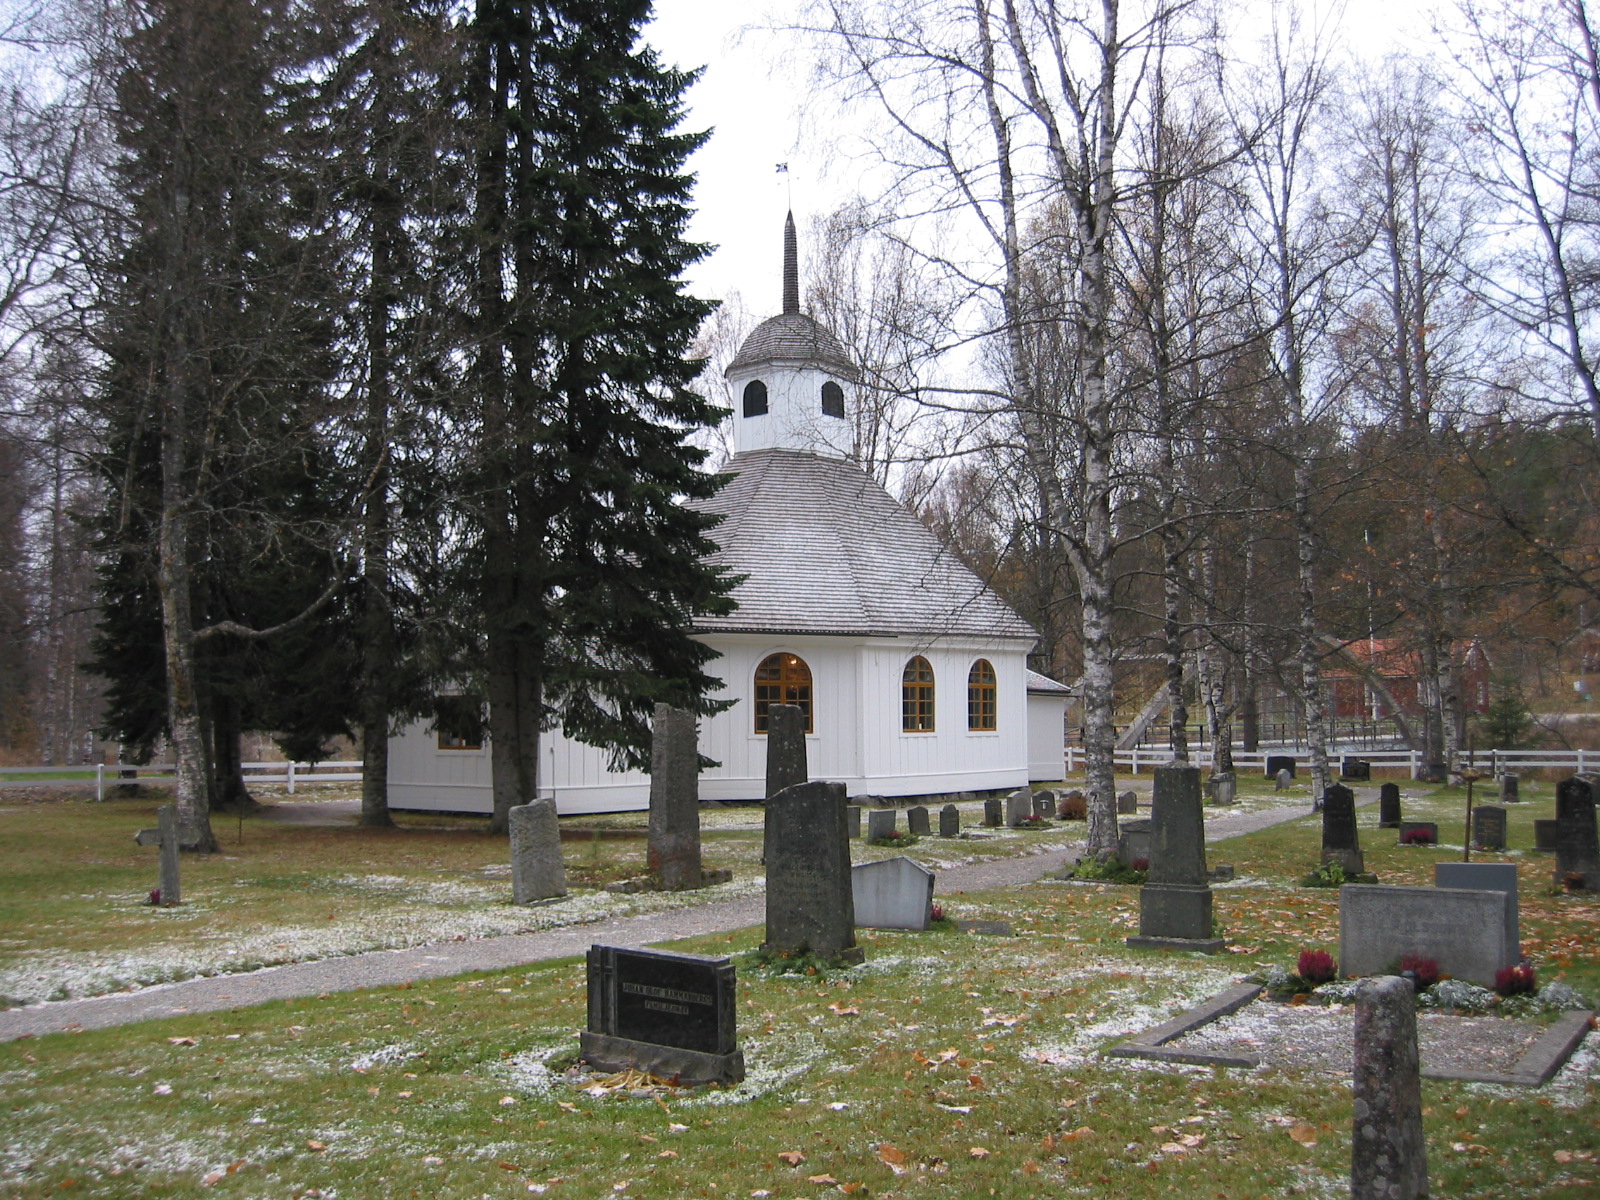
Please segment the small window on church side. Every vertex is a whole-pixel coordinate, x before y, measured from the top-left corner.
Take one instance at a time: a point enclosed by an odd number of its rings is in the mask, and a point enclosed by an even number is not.
[[[824,415],[839,418],[845,418],[844,394],[841,387],[835,382],[829,381],[823,384],[821,390],[821,410]]]
[[[973,665],[969,673],[968,688],[968,726],[971,731],[993,731],[997,729],[996,697],[996,674],[989,660],[979,659]]]
[[[435,713],[434,726],[437,733],[437,745],[439,750],[481,750],[483,745],[484,725],[481,701],[470,696],[437,696],[434,701]]]
[[[935,684],[933,670],[927,659],[921,656],[915,656],[905,665],[902,678],[902,729],[907,732],[932,732],[935,728]]]
[[[766,414],[768,410],[768,391],[766,385],[761,380],[753,380],[746,385],[743,392],[743,416],[747,418]]]
[[[793,654],[781,652],[767,656],[758,666],[755,673],[755,733],[766,734],[769,730],[769,709],[772,704],[787,704],[799,706],[805,714],[805,733],[813,733],[812,679],[809,668],[803,659]]]

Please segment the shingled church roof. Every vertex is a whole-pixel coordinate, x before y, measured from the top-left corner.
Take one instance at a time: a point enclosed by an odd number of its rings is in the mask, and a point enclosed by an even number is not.
[[[732,593],[739,607],[729,615],[697,618],[696,631],[909,635],[1033,639],[1037,634],[947,548],[931,531],[854,462],[788,449],[760,449],[735,455],[723,469],[736,477],[714,497],[695,506],[725,518],[709,535],[721,548],[710,560],[745,578]]]

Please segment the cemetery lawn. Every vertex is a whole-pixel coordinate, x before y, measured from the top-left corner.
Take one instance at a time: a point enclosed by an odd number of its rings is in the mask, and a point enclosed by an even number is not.
[[[563,846],[571,895],[553,905],[529,908],[512,905],[507,840],[487,836],[485,818],[398,813],[393,831],[299,824],[218,813],[212,820],[222,853],[182,857],[183,906],[157,909],[146,902],[157,881],[157,851],[133,844],[134,832],[155,825],[161,792],[144,797],[95,801],[47,794],[35,801],[0,793],[0,1006],[102,994],[133,987],[360,952],[538,930],[754,894],[761,878],[761,809],[748,806],[703,809],[704,865],[734,870],[734,882],[695,893],[621,895],[602,891],[604,884],[644,874],[648,817],[643,812],[563,819]],[[925,838],[904,849],[851,842],[857,863],[904,853],[935,866],[1067,848],[1082,839],[1080,821],[1036,831],[989,830],[959,839]],[[353,788],[319,788],[301,802],[259,791],[264,800],[284,806],[359,795]],[[982,804],[963,806],[967,825],[980,823]]]
[[[1210,861],[1233,863],[1240,879],[1216,890],[1218,918],[1241,952],[1210,957],[1129,950],[1121,940],[1137,923],[1136,888],[1046,882],[1004,891],[937,896],[950,916],[1008,920],[1019,937],[861,931],[866,966],[819,976],[776,975],[740,958],[738,1023],[750,1077],[739,1088],[636,1093],[568,1072],[585,1015],[583,963],[572,961],[0,1045],[0,1196],[163,1197],[595,1197],[813,1200],[842,1195],[910,1198],[1099,1196],[1237,1200],[1347,1196],[1351,1107],[1348,1077],[1278,1065],[1247,1072],[1099,1058],[1096,1051],[1187,1007],[1268,963],[1291,966],[1302,947],[1337,949],[1336,893],[1293,886],[1316,858],[1317,826],[1305,819],[1212,847]],[[1542,1090],[1423,1081],[1424,1117],[1433,1195],[1466,1198],[1593,1196],[1600,1185],[1600,1110],[1593,1034],[1572,1064]],[[1592,946],[1600,899],[1548,894],[1548,857],[1521,855],[1523,931],[1542,982],[1561,976],[1594,998],[1600,987]],[[1371,805],[1358,810],[1367,864],[1387,882],[1430,883],[1432,863],[1460,850],[1391,847]],[[421,873],[476,870],[491,858],[480,835],[405,835]],[[1406,818],[1458,820],[1459,794],[1407,785]],[[1526,788],[1532,802],[1511,809],[1512,845],[1529,845],[1531,817],[1550,815],[1550,788]],[[743,956],[760,941],[760,929],[678,943],[676,949]],[[322,872],[350,870],[336,855],[360,843],[331,839]],[[225,908],[198,909],[193,930],[222,919]]]

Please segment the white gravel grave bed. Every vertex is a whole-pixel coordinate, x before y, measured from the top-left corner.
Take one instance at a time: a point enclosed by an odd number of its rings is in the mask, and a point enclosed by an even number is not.
[[[1259,1001],[1166,1044],[1166,1048],[1207,1053],[1245,1053],[1259,1056],[1265,1068],[1349,1076],[1353,1068],[1353,1005],[1293,1005]],[[1468,1016],[1418,1011],[1417,1018],[1420,1060],[1427,1069],[1509,1073],[1547,1028],[1537,1021],[1493,1016]]]

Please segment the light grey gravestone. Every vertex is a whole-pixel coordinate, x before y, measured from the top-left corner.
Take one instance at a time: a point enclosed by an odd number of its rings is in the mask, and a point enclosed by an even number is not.
[[[1057,815],[1057,805],[1054,791],[1046,789],[1033,792],[1033,815],[1045,820],[1055,820]]]
[[[1365,873],[1364,858],[1360,851],[1353,791],[1336,783],[1326,788],[1324,793],[1321,862],[1338,864],[1349,876]]]
[[[924,806],[913,806],[907,810],[907,823],[908,831],[911,835],[921,837],[929,836],[931,831],[929,810]]]
[[[1517,774],[1508,772],[1500,775],[1500,800],[1502,804],[1520,802],[1519,790],[1520,786],[1520,778]]]
[[[1351,1200],[1413,1200],[1427,1195],[1428,1187],[1414,993],[1410,982],[1394,975],[1364,981],[1357,991],[1355,1007]]]
[[[1487,851],[1504,851],[1507,846],[1507,811],[1502,807],[1490,805],[1481,805],[1473,809],[1473,840],[1475,848]]]
[[[1289,790],[1295,777],[1292,771],[1285,769],[1280,769],[1275,776],[1275,792],[1285,792]]]
[[[862,809],[860,805],[847,805],[846,810],[847,835],[849,839],[854,840],[861,838],[862,828]]]
[[[844,822],[845,790],[843,784],[818,781],[787,787],[768,801],[768,826],[771,836],[771,851],[767,865],[765,950],[783,955],[808,951],[838,962],[859,963],[865,958],[856,943],[849,849]]]
[[[867,835],[869,842],[874,841],[891,836],[896,831],[897,809],[876,809],[867,812]]]
[[[960,836],[961,827],[960,812],[955,804],[947,804],[940,810],[939,831],[939,837],[956,837]]]
[[[1520,949],[1517,865],[1513,863],[1475,863],[1441,862],[1435,864],[1435,887],[1462,890],[1499,891],[1508,896],[1509,941],[1514,949]]]
[[[657,703],[653,714],[649,814],[648,868],[662,890],[683,890],[702,887],[701,844],[698,789],[699,766],[696,719],[692,713]]]
[[[181,830],[176,804],[167,804],[157,809],[158,828],[139,831],[135,836],[136,843],[142,846],[156,845],[159,849],[159,904],[164,907],[179,905],[182,901],[180,868]]]
[[[1209,953],[1221,952],[1226,941],[1213,935],[1213,896],[1207,881],[1200,769],[1176,764],[1156,768],[1152,803],[1150,864],[1147,882],[1140,890],[1140,933],[1125,940],[1131,947],[1197,950]]]
[[[567,891],[565,871],[561,851],[559,823],[555,800],[548,796],[511,808],[509,816],[513,895],[514,904],[525,904],[565,895]]]
[[[1213,776],[1206,782],[1212,805],[1227,806],[1234,804],[1236,799],[1236,776],[1231,772],[1222,772]]]
[[[1119,815],[1127,815],[1136,814],[1138,809],[1137,794],[1130,790],[1119,794],[1117,801],[1117,811]]]
[[[855,919],[858,927],[925,931],[931,921],[935,876],[931,870],[904,856],[854,866],[851,873]]]
[[[1000,798],[994,797],[984,799],[984,826],[989,827],[1001,827],[1004,823],[1004,803]]]
[[[1005,823],[1008,827],[1015,828],[1021,826],[1025,820],[1033,815],[1032,797],[1030,791],[1024,788],[1013,792],[1005,798]]]
[[[777,792],[794,785],[807,782],[809,777],[805,739],[805,712],[797,705],[773,704],[768,707],[767,757],[764,798],[769,801]],[[762,863],[766,862],[770,844],[764,819]]]
[[[1152,838],[1151,829],[1151,821],[1147,819],[1137,819],[1132,821],[1120,822],[1118,828],[1118,859],[1124,866],[1135,867],[1136,863],[1143,862],[1147,870],[1150,862]]]
[[[1516,897],[1502,891],[1345,884],[1340,890],[1340,967],[1344,975],[1353,977],[1383,972],[1406,956],[1415,955],[1433,959],[1442,973],[1485,986],[1492,986],[1498,971],[1519,961],[1519,948],[1515,938]]]
[[[1593,786],[1587,778],[1575,776],[1558,782],[1556,810],[1557,831],[1554,879],[1557,886],[1575,887],[1600,891],[1600,840],[1597,836],[1597,820]]]
[[[1386,782],[1380,785],[1379,828],[1398,828],[1402,820],[1401,793],[1399,785],[1393,782]]]

